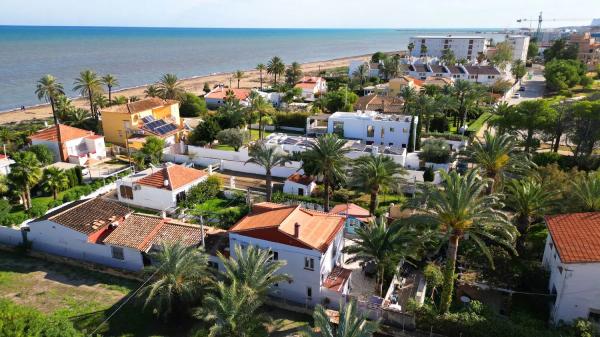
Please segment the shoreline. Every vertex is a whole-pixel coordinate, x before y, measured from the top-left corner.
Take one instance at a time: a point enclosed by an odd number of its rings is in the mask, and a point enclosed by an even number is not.
[[[0,125],[5,124],[10,124],[33,120],[43,120],[51,117],[51,110],[48,103],[41,103],[36,105],[26,106],[24,111],[19,108],[8,110],[0,111]],[[212,85],[220,83],[227,85],[231,83],[231,87],[237,87],[237,80],[231,78],[232,72],[219,72],[210,74],[193,76],[180,79],[183,88],[188,92],[198,94],[202,91],[205,82],[212,86]],[[361,60],[369,60],[372,54],[359,55],[302,63],[301,67],[304,73],[314,73],[320,70],[326,70],[350,65],[350,61]],[[144,90],[153,83],[149,83],[141,85],[113,90],[112,93],[113,97],[120,96],[136,96],[140,98],[145,97]],[[260,86],[259,72],[254,69],[244,70],[246,77],[240,81],[240,87],[247,88],[255,88]],[[88,100],[80,96],[75,97],[69,97],[76,107],[89,108],[87,101]],[[263,72],[263,84],[268,85],[271,80],[271,76]],[[32,91],[33,93],[34,84],[32,84]],[[391,53],[400,51],[391,51]]]

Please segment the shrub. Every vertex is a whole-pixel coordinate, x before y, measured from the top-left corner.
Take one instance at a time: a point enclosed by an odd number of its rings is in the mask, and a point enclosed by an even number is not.
[[[431,120],[429,130],[431,132],[435,132],[444,133],[449,131],[449,124],[447,118],[444,116],[436,116]]]
[[[78,337],[84,335],[76,330],[67,318],[58,316],[47,316],[32,308],[23,306],[19,306],[8,300],[2,299],[0,302],[0,336],[34,336],[57,337]]]
[[[34,154],[40,163],[44,166],[51,164],[54,162],[54,153],[47,146],[40,144],[36,144],[38,145],[32,145],[27,151],[34,153]]]
[[[230,207],[219,211],[218,214],[219,222],[219,226],[224,229],[228,229],[240,219],[244,216],[249,212],[249,208],[245,205]]]
[[[188,191],[186,201],[186,206],[189,208],[193,207],[194,204],[200,204],[205,202],[210,199],[215,198],[219,193],[222,187],[221,181],[218,177],[214,176],[210,176],[204,181],[193,187]]]
[[[43,216],[48,210],[48,206],[47,204],[39,203],[33,203],[32,207],[28,210],[28,213],[31,217],[36,218]]]
[[[431,167],[426,167],[424,172],[423,175],[423,180],[426,182],[433,182],[435,178],[435,174],[433,168]]]
[[[280,126],[292,127],[299,128],[306,128],[306,120],[310,114],[302,112],[286,113],[280,112],[275,114],[274,114],[273,118],[275,125]]]
[[[337,201],[335,202],[345,203],[352,199],[353,193],[353,191],[347,189],[341,188],[336,190],[335,190],[332,195],[332,200]]]
[[[442,164],[450,162],[451,156],[451,151],[450,147],[444,140],[440,139],[434,139],[430,140],[427,140],[424,144],[421,151],[418,155],[420,159],[431,163]]]
[[[73,188],[67,191],[63,194],[63,202],[68,202],[80,199],[81,197],[89,194],[93,192],[92,186],[88,185],[82,185]]]
[[[224,144],[233,147],[236,153],[242,145],[249,140],[249,132],[235,128],[231,128],[229,129],[221,130],[217,135],[217,139],[220,144]]]
[[[9,213],[3,216],[0,216],[0,225],[5,226],[11,226],[20,224],[29,218],[23,213]]]
[[[181,117],[197,117],[208,112],[205,100],[191,93],[186,93],[183,98],[179,109]]]
[[[51,209],[59,206],[63,204],[64,202],[61,200],[55,200],[51,201],[48,205],[48,208]]]
[[[545,152],[539,153],[540,152],[533,154],[532,161],[539,166],[546,166],[553,163],[557,163],[561,160],[561,155],[557,153],[553,152]]]
[[[3,216],[10,212],[11,206],[9,201],[4,199],[0,199],[0,216]]]
[[[221,129],[219,125],[217,120],[213,117],[208,117],[205,121],[199,124],[191,133],[188,139],[189,144],[198,146],[202,146],[208,143],[209,144],[215,140],[218,133]]]

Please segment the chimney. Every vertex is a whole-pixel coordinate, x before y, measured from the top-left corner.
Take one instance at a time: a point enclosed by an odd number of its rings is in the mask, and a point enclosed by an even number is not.
[[[161,212],[161,217],[162,219],[166,219],[167,217],[166,212],[167,211],[163,210]]]
[[[300,225],[297,221],[294,225],[294,237],[298,238],[299,237],[300,229]]]
[[[165,179],[163,183],[165,187],[168,187],[169,185],[169,180],[167,179]]]

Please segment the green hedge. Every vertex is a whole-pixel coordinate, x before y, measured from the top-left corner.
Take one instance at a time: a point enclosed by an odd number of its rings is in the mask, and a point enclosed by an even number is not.
[[[67,318],[55,316],[47,316],[34,309],[27,307],[18,305],[6,299],[0,299],[0,336],[28,336],[61,337],[78,337],[84,335],[76,330]]]
[[[299,112],[290,113],[278,112],[273,115],[273,119],[276,126],[282,126],[300,128],[305,128],[307,119],[310,115],[309,113]]]

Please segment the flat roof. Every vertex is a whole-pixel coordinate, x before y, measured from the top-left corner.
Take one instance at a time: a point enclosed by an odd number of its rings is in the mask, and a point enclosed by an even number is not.
[[[439,36],[433,35],[421,35],[417,36],[410,37],[412,38],[417,38],[424,39],[422,38],[429,39],[449,39],[447,38],[456,39],[487,39],[486,37],[480,36],[457,35],[437,35]]]

